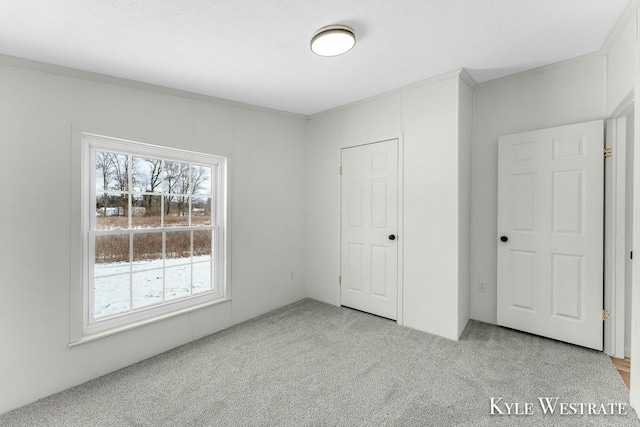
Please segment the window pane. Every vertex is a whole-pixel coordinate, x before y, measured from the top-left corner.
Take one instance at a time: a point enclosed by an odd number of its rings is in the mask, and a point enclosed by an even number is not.
[[[96,155],[95,159],[96,165],[95,175],[96,187],[97,192],[108,190],[128,191],[129,187],[128,180],[128,155],[102,151],[96,151]]]
[[[212,214],[211,205],[211,197],[193,196],[192,199],[192,208],[191,225],[211,225],[212,221],[211,212]]]
[[[159,193],[162,189],[162,161],[159,159],[133,156],[132,159],[132,175],[134,179],[133,191],[149,193]]]
[[[165,296],[165,300],[171,300],[186,297],[191,295],[191,264],[166,268],[165,271],[166,276],[165,279],[165,287],[166,291]]]
[[[161,231],[156,233],[133,234],[133,257],[132,270],[136,271],[154,268],[163,268],[162,241],[162,235]]]
[[[191,182],[193,191],[189,193],[203,196],[207,196],[212,194],[212,168],[207,166],[203,166],[193,165],[191,171]]]
[[[167,195],[164,201],[165,204],[164,227],[181,226],[189,226],[189,196],[183,196]]]
[[[170,161],[164,161],[164,189],[165,193],[180,194],[189,194],[189,180],[190,182],[189,165],[186,163],[174,162]]]
[[[161,196],[147,195],[133,195],[132,212],[132,228],[156,228],[161,227]]]
[[[95,236],[95,275],[113,274],[123,272],[124,270],[129,271],[129,238],[129,234],[119,234],[117,235]]]
[[[94,283],[94,318],[96,319],[107,316],[113,315],[124,312],[129,311],[130,307],[130,282],[130,274],[121,275],[99,278],[95,278]]]
[[[153,270],[135,273],[132,274],[133,306],[134,309],[164,302],[162,298],[163,288],[163,272],[162,268],[157,270]]]
[[[191,231],[183,231],[181,232],[166,232],[166,255],[167,263],[173,265],[185,263],[189,263],[191,255]]]
[[[117,229],[128,228],[128,201],[129,195],[120,193],[103,193],[96,195],[96,229],[100,230],[109,229]]]
[[[212,230],[194,230],[193,235],[193,250],[194,262],[198,260],[202,260],[211,259],[212,249]]]
[[[118,274],[124,274],[130,272],[130,264],[127,262],[120,262],[116,263],[95,264],[94,275],[96,277]]]
[[[193,293],[195,294],[204,292],[212,290],[212,262],[204,262],[202,263],[197,263],[193,264]]]

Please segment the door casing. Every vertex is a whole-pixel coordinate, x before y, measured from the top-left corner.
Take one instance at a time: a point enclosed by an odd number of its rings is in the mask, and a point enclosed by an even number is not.
[[[613,149],[613,156],[607,159],[605,165],[605,235],[604,258],[605,265],[604,286],[604,308],[610,312],[610,320],[604,322],[604,352],[615,357],[624,358],[625,348],[625,302],[626,298],[625,273],[625,263],[627,255],[625,250],[626,220],[625,202],[626,198],[626,130],[624,126],[626,122],[626,117],[635,102],[631,93],[606,122],[606,128],[605,147]]]

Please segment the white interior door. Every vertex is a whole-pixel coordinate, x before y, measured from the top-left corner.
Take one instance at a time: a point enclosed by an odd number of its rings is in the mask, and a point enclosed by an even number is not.
[[[497,320],[500,325],[600,350],[603,344],[602,310],[603,306],[603,211],[604,181],[603,169],[604,126],[602,120],[504,136],[498,140],[498,271]]]
[[[396,139],[387,141],[343,149],[341,162],[342,166],[341,193],[341,305],[364,311],[391,319],[397,319],[398,257],[398,240],[397,236],[398,218],[398,144]]]

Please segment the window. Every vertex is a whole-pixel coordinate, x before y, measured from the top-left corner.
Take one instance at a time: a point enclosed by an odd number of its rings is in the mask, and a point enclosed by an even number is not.
[[[153,146],[83,133],[84,219],[84,321],[83,336],[120,327],[220,300],[225,294],[224,219],[226,158]]]

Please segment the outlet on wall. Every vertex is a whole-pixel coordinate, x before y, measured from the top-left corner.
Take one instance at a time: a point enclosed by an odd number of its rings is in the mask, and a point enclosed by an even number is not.
[[[481,292],[486,292],[486,288],[487,288],[486,282],[479,281],[478,284],[478,291]]]

